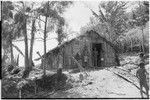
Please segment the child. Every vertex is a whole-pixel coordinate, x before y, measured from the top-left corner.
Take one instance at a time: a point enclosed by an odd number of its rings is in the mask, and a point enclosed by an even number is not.
[[[148,90],[149,92],[149,87],[147,83],[146,76],[146,74],[148,74],[146,71],[145,66],[144,68],[145,65],[142,61],[139,65],[140,68],[138,69],[136,75],[139,80],[140,85],[140,89],[141,95],[143,98],[142,88],[144,87],[146,91],[147,97],[149,97]]]

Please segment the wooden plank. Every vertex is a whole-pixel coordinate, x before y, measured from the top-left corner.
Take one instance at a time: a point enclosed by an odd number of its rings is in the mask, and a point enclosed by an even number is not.
[[[80,72],[84,72],[87,76],[88,75],[85,71],[85,70],[76,59],[72,56],[71,57],[73,60],[78,66],[80,70]]]
[[[41,57],[40,58],[44,59],[39,52],[38,50],[37,54]]]

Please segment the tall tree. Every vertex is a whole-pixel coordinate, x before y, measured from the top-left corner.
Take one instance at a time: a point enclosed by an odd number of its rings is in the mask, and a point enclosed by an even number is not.
[[[26,11],[32,15],[29,15],[33,17],[30,17],[31,23],[31,32],[30,36],[31,34],[30,48],[29,61],[29,66],[31,71],[33,66],[34,65],[33,62],[33,58],[32,60],[33,56],[32,58],[33,54],[33,45],[35,40],[36,26],[36,21],[38,20],[39,14],[38,14],[36,9],[34,9],[34,6],[36,6],[35,2],[32,2],[31,5],[33,7],[28,7]]]
[[[114,44],[116,44],[116,41],[119,36],[126,30],[126,20],[127,20],[125,15],[125,11],[127,2],[119,1],[108,1],[106,2],[101,2],[99,5],[99,14],[97,14],[91,9],[90,9],[95,17],[99,19],[101,25],[102,24],[104,27],[105,25],[106,30],[105,34],[109,35],[108,36],[109,41]],[[115,53],[116,61],[117,65],[120,65],[119,60],[117,60],[118,58],[117,52],[119,52],[119,50],[117,49],[115,49]],[[118,47],[113,47],[116,48]]]
[[[35,35],[35,19],[32,20],[32,25],[31,36],[30,49],[29,62],[30,70],[32,70],[33,64],[32,55],[33,57],[33,46]]]
[[[134,25],[136,26],[140,26],[142,31],[142,52],[145,52],[144,47],[145,47],[144,44],[145,39],[143,29],[144,31],[144,28],[146,24],[149,20],[149,2],[147,1],[141,1],[138,3],[138,7],[134,10],[133,11],[133,15]]]
[[[15,4],[20,6],[15,8],[17,8],[17,11],[14,17],[14,20],[16,25],[18,29],[17,28],[18,33],[22,33],[24,38],[25,48],[25,63],[24,61],[25,65],[24,63],[25,67],[25,70],[23,74],[23,78],[24,78],[28,77],[30,70],[31,70],[29,64],[29,59],[28,44],[28,37],[27,30],[27,26],[29,19],[28,9],[29,9],[26,4],[28,2],[24,2],[20,1],[21,2],[15,2],[17,3]]]
[[[45,20],[44,33],[44,43],[43,41],[44,45],[44,54],[46,57],[46,40],[47,26],[47,20],[48,16],[49,4],[49,0],[46,4],[45,13],[46,17],[45,15]],[[43,63],[44,69],[43,67],[44,71],[44,75],[46,75],[46,61],[45,56],[43,61],[45,62]]]
[[[72,3],[73,2],[65,1],[47,1],[49,2],[45,2],[41,8],[39,8],[39,14],[40,12],[42,16],[45,16],[45,20],[44,25],[45,23],[44,30],[44,37],[43,35],[44,39],[44,43],[43,41],[44,45],[44,58],[43,62],[44,60],[43,67],[44,71],[44,75],[46,75],[46,58],[45,60],[46,56],[46,40],[47,34],[48,32],[53,30],[54,29],[56,28],[54,26],[53,29],[48,31],[47,26],[48,28],[48,19],[51,20],[52,20],[56,23],[55,26],[58,26],[57,30],[58,28],[57,34],[58,32],[58,41],[61,41],[60,37],[61,38],[60,34],[64,34],[62,32],[62,28],[61,26],[65,24],[63,24],[64,22],[63,16],[62,18],[61,15],[65,10],[64,10],[68,5]],[[52,24],[54,25],[54,23],[49,23]]]
[[[126,9],[125,7],[127,3],[128,2],[116,1],[110,1],[106,2],[103,2],[99,4],[99,14],[97,14],[91,9],[92,12],[95,17],[99,19],[102,24],[105,25],[106,29],[107,29],[107,33],[109,36],[109,40],[113,43],[114,43],[116,39],[117,39],[119,35],[124,32],[126,28],[125,29],[126,25],[126,19],[127,21],[125,14],[125,9]]]
[[[32,57],[33,53],[33,46],[35,38],[36,26],[36,20],[40,20],[42,19],[38,18],[39,16],[38,12],[38,8],[35,7],[34,9],[34,4],[36,7],[35,3],[36,4],[35,2],[24,2],[20,1],[22,2],[16,2],[14,3],[16,12],[14,18],[15,24],[17,28],[16,31],[16,33],[22,33],[24,38],[25,48],[25,70],[23,75],[23,79],[24,78],[28,77],[29,73],[32,69],[33,63]],[[29,37],[27,33],[27,29],[28,31],[27,27],[30,26],[31,28],[30,27],[31,33],[31,38],[30,47],[30,51],[27,50],[29,50],[28,45],[28,37]],[[31,27],[30,25],[31,23]]]
[[[13,41],[22,36],[20,29],[22,27],[18,27],[19,25],[15,23],[14,17],[14,13],[12,12],[14,12],[16,7],[15,6],[13,2],[8,1],[4,1],[3,3],[2,1],[2,41],[4,45],[2,46],[5,47],[4,50],[4,51],[8,48],[10,48],[11,58],[11,64],[15,66],[16,64],[14,62],[13,47],[24,57],[24,55],[20,49],[15,45],[14,46]],[[5,44],[6,46],[4,46]]]

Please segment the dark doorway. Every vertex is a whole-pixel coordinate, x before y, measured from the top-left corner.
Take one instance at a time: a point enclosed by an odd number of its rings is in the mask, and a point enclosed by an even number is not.
[[[100,43],[93,43],[92,45],[92,49],[93,61],[93,65],[96,67],[100,67],[101,65],[101,56],[102,44]]]

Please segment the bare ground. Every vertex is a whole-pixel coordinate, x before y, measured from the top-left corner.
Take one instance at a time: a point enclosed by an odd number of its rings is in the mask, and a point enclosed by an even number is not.
[[[129,69],[137,66],[128,64],[127,65],[119,67],[119,69],[114,67],[110,68],[102,69],[103,70],[92,71],[88,72],[88,76],[89,75],[86,79],[81,82],[79,82],[79,73],[73,74],[70,75],[75,78],[73,79],[76,80],[76,84],[78,81],[78,85],[76,85],[71,89],[64,91],[59,91],[47,97],[48,98],[141,98],[140,90],[136,87],[139,87],[139,84],[137,79],[135,76],[136,71],[137,69],[132,70],[131,72],[127,70]],[[122,57],[124,58],[121,62],[121,63],[125,63],[131,61],[136,62],[137,58],[137,56],[133,56],[126,56]],[[134,83],[133,84],[119,77],[115,74],[112,72],[120,73],[120,75],[121,75],[130,81]],[[146,70],[149,71],[149,65],[146,65]],[[87,84],[90,82],[91,82],[91,84]],[[135,84],[136,86],[132,85]],[[146,95],[143,96],[146,97]],[[124,70],[119,70],[122,69]]]

